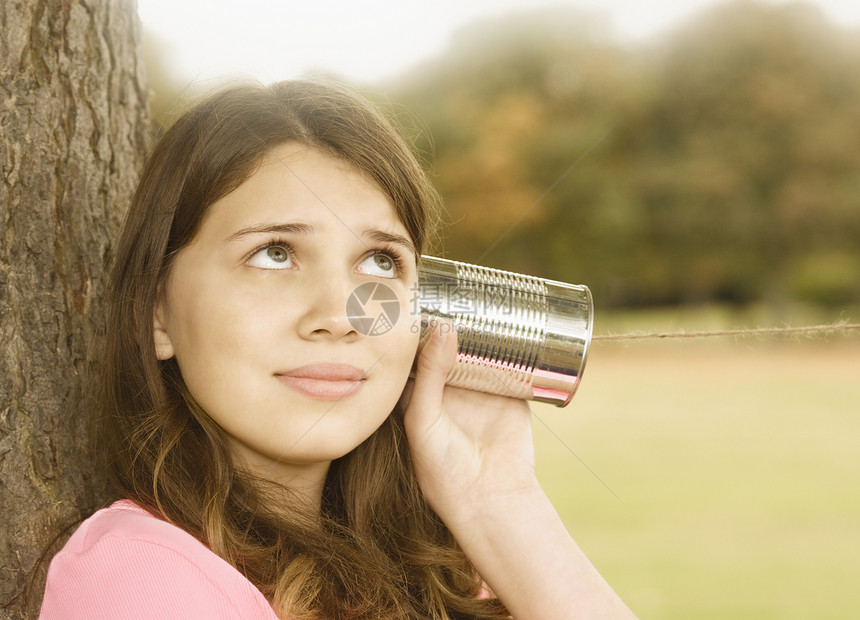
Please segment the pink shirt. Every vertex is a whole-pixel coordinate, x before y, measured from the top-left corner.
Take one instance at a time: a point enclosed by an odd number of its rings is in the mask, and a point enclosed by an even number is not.
[[[121,618],[127,620],[176,619],[277,620],[277,616],[262,593],[236,569],[187,532],[152,515],[130,501],[123,500],[97,512],[82,524],[50,564],[40,618],[48,620],[88,619],[93,620]]]

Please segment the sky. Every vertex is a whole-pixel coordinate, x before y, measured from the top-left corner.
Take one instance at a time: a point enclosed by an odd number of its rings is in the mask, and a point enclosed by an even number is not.
[[[527,0],[439,0],[420,2],[416,0],[138,0],[138,9],[145,32],[158,44],[174,78],[184,84],[203,84],[229,77],[252,77],[264,82],[299,77],[310,72],[327,72],[355,82],[373,83],[396,77],[417,64],[443,52],[453,32],[476,19],[547,6],[569,5],[606,16],[611,34],[619,41],[637,41],[655,36],[678,25],[706,7],[715,4],[714,0],[595,0],[557,1],[549,5]],[[860,0],[808,0],[821,8],[833,24],[860,29]],[[777,0],[768,0],[773,4],[785,4]]]

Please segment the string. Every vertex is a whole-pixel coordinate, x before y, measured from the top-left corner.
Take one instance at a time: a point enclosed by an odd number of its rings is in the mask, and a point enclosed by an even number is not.
[[[704,331],[653,332],[649,333],[641,332],[636,332],[620,334],[600,334],[592,336],[592,341],[599,341],[603,342],[612,341],[620,342],[637,340],[664,339],[691,339],[721,337],[732,337],[741,338],[753,336],[788,335],[806,336],[811,337],[829,334],[850,332],[860,330],[860,323],[850,323],[842,321],[837,323],[796,327],[739,329]]]

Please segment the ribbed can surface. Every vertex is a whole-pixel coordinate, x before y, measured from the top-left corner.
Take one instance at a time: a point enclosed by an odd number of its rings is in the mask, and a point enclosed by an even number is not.
[[[424,327],[435,318],[445,318],[456,328],[458,343],[458,359],[447,380],[450,385],[530,400],[537,400],[563,406],[569,402],[579,383],[591,338],[592,320],[592,302],[588,288],[490,268],[425,256],[420,266],[418,302]]]

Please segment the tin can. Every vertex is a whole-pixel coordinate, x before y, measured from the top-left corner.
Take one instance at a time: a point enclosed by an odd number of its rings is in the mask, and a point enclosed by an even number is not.
[[[419,266],[418,303],[421,315],[422,342],[426,339],[428,327],[436,319],[446,319],[457,333],[458,349],[457,362],[446,380],[449,385],[512,397],[564,406],[570,402],[580,383],[592,335],[593,305],[591,294],[586,286],[569,284],[516,273],[423,255]]]

